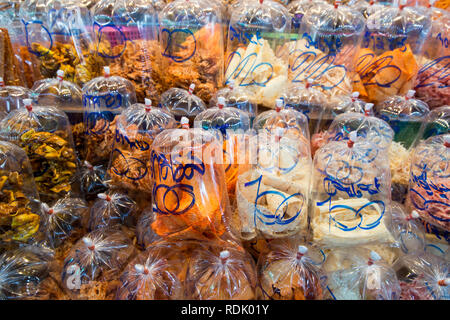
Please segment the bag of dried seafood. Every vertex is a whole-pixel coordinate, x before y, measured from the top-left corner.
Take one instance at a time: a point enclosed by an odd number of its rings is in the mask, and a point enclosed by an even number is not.
[[[384,6],[380,7],[368,17],[361,47],[357,55],[356,70],[360,79],[355,79],[354,88],[360,92],[362,97],[373,103],[380,103],[388,97],[396,95],[405,95],[409,90],[413,89],[423,51],[423,45],[431,30],[431,22],[429,13],[425,8],[415,7],[406,7],[400,3],[395,6]]]
[[[131,198],[124,194],[112,190],[111,192],[98,194],[98,199],[93,204],[90,209],[89,218],[89,230],[93,231],[93,230],[116,227],[122,224],[131,226],[136,224],[135,223],[137,212],[136,204]]]
[[[40,72],[42,78],[55,78],[57,70],[61,69],[65,72],[64,79],[82,85],[101,74],[102,68],[105,64],[104,59],[95,55],[96,48],[89,29],[92,24],[91,17],[88,8],[77,1],[69,0],[25,0],[20,7],[19,16],[22,22],[23,31],[25,38],[25,46],[20,51],[28,51],[28,57],[31,62],[31,68]]]
[[[113,230],[104,229],[91,232],[87,234],[72,247],[65,260],[61,276],[62,285],[70,294],[73,299],[92,300],[98,300],[113,299],[119,283],[117,278],[130,260],[135,254],[136,250],[131,240],[122,232],[118,230]]]
[[[269,0],[250,1],[239,7],[234,8],[231,15],[228,35],[225,68],[225,84],[229,84],[230,79],[234,81],[234,85],[246,91],[252,102],[260,106],[273,109],[275,105],[275,99],[279,98],[282,90],[288,81],[288,59],[289,51],[280,49],[289,41],[288,35],[291,30],[291,18],[286,8],[280,4]]]
[[[401,292],[400,300],[450,300],[450,265],[448,261],[431,254],[423,253],[410,254],[403,256],[395,263],[393,267],[400,282]]]
[[[35,184],[33,174],[30,163],[26,154],[20,147],[8,142],[0,141],[0,244],[4,242],[18,241],[25,242],[31,239],[37,234],[40,223],[40,206],[38,193]]]
[[[101,165],[106,169],[109,161],[112,148],[116,125],[116,118],[122,111],[136,102],[136,96],[133,84],[128,80],[118,76],[111,76],[109,67],[105,67],[103,76],[95,78],[85,84],[82,90],[83,94],[83,99],[85,136],[85,149],[81,156],[82,159],[86,160],[94,166]]]
[[[301,82],[305,83],[310,79],[314,80],[314,86],[325,94],[330,106],[338,103],[341,96],[350,94],[358,89],[353,90],[354,62],[363,34],[365,22],[362,14],[350,7],[339,5],[340,1],[335,1],[335,5],[325,4],[316,5],[303,16],[297,39],[289,42],[283,49],[289,53],[289,80],[294,83]]]
[[[43,244],[53,249],[58,247],[61,245],[71,236],[75,229],[81,228],[82,219],[87,215],[88,209],[88,205],[83,199],[77,198],[60,198],[54,205],[50,206],[45,203],[42,203],[42,209],[40,230],[43,236]]]
[[[351,131],[348,140],[334,141],[328,143],[317,151],[314,158],[314,167],[312,180],[311,227],[314,241],[330,247],[337,246],[351,246],[375,243],[393,243],[394,239],[390,232],[391,202],[391,184],[389,162],[386,151],[380,148],[369,140],[357,136],[357,131]]]
[[[233,209],[235,206],[235,189],[238,176],[250,168],[250,162],[248,150],[249,146],[250,138],[249,132],[250,128],[250,120],[247,113],[239,109],[232,107],[225,107],[226,103],[225,98],[219,96],[217,105],[202,112],[195,117],[194,124],[195,128],[200,128],[211,131],[223,141],[223,163],[229,199]]]
[[[28,245],[16,249],[7,251],[0,255],[0,300],[23,299],[28,299],[38,294],[40,290],[39,285],[49,274],[50,265],[53,255],[51,251],[38,246]]]
[[[192,254],[186,278],[186,296],[188,299],[201,300],[253,300],[257,298],[257,274],[255,265],[251,256],[242,247],[213,243],[208,244],[201,244]]]
[[[277,99],[277,109],[264,112],[255,119],[254,126],[256,133],[250,140],[250,150],[251,168],[237,177],[236,194],[237,210],[233,211],[232,229],[241,240],[253,240],[259,237],[266,239],[281,238],[306,233],[308,224],[308,208],[310,176],[312,168],[310,150],[308,125],[306,117],[301,113],[292,109],[281,109],[282,100]]]
[[[195,116],[206,109],[206,105],[197,95],[193,94],[196,86],[192,83],[187,90],[179,88],[172,88],[164,92],[161,96],[160,101],[160,105],[163,110],[173,115],[178,122],[183,117],[187,117],[192,125],[195,117]]]
[[[399,281],[394,270],[383,260],[377,252],[361,248],[352,248],[352,250],[342,250],[336,249],[327,256],[327,260],[332,259],[335,261],[327,268],[331,269],[327,273],[327,298],[335,300],[397,300],[400,298],[401,290]]]
[[[67,114],[71,125],[74,142],[76,150],[80,156],[84,149],[85,131],[83,121],[82,89],[74,83],[66,80],[64,80],[64,70],[58,70],[56,74],[56,78],[49,78],[41,80],[35,82],[32,88],[33,96],[33,102],[39,105],[49,105],[54,106],[63,111]]]
[[[407,206],[411,212],[415,210],[423,220],[445,231],[450,232],[450,186],[449,182],[450,166],[450,134],[446,134],[434,136],[422,142],[415,148],[412,158],[410,177],[410,183],[407,202]]]
[[[133,83],[138,101],[143,103],[145,97],[150,97],[155,104],[161,91],[156,82],[159,78],[153,79],[159,59],[159,50],[157,30],[157,13],[154,9],[152,1],[142,0],[127,1],[123,0],[99,0],[92,9],[93,28],[95,47],[95,55],[98,60],[103,60],[110,68],[112,75],[123,77]]]
[[[120,284],[117,291],[116,299],[121,300],[180,300],[184,298],[184,277],[183,273],[184,265],[189,262],[184,260],[180,252],[179,245],[168,242],[162,242],[149,247],[130,262],[120,277]]]
[[[148,193],[152,193],[152,184],[149,166],[150,152],[152,144],[157,134],[166,129],[177,128],[177,123],[173,116],[159,108],[152,107],[150,99],[145,99],[145,104],[134,104],[123,111],[117,119],[114,140],[112,146],[112,151],[108,171],[108,184],[113,187],[129,190]]]
[[[188,239],[204,239],[209,240],[228,236],[225,219],[229,214],[229,208],[225,172],[223,164],[223,143],[217,136],[205,130],[197,128],[189,129],[188,118],[182,118],[182,129],[172,129],[164,130],[156,136],[151,148],[150,163],[151,177],[153,181],[153,190],[152,190],[154,221],[151,226],[155,233],[163,238]]]
[[[283,240],[269,243],[270,251],[260,256],[258,260],[258,267],[260,286],[262,293],[262,298],[268,300],[322,300],[326,283],[326,278],[321,269],[321,264],[325,259],[325,255],[321,254],[319,250],[311,246],[294,239]]]
[[[25,107],[14,110],[5,118],[0,122],[0,136],[4,139],[13,142],[22,148],[27,154],[30,161],[38,192],[42,201],[51,203],[64,196],[77,194],[79,188],[76,181],[77,175],[77,165],[78,161],[76,157],[69,121],[67,116],[64,112],[57,108],[52,106],[33,106],[30,98],[24,100]]]
[[[159,41],[162,58],[161,77],[166,90],[173,87],[188,89],[190,84],[194,83],[197,89],[197,95],[204,101],[209,101],[211,97],[223,83],[224,48],[224,34],[223,19],[219,4],[215,1],[197,0],[176,0],[169,3],[159,14],[159,30],[160,34]]]

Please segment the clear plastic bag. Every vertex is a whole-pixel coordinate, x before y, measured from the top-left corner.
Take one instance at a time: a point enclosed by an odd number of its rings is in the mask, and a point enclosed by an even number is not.
[[[104,64],[104,60],[95,55],[96,48],[88,26],[92,24],[90,14],[87,8],[72,0],[52,0],[48,1],[42,0],[26,0],[21,4],[19,13],[25,38],[25,45],[19,49],[24,60],[29,62],[29,68],[32,73],[39,76],[34,80],[56,77],[57,70],[62,69],[65,73],[64,78],[80,85],[99,75]]]
[[[162,59],[161,77],[166,90],[170,88],[179,88],[188,89],[190,84],[194,83],[197,89],[197,95],[204,101],[208,101],[221,85],[223,81],[224,43],[224,29],[222,23],[223,19],[219,4],[215,1],[197,0],[175,0],[167,5],[159,14],[160,40]]]
[[[292,108],[302,113],[307,117],[309,124],[309,131],[311,136],[319,131],[321,127],[321,122],[324,114],[328,107],[328,103],[326,95],[321,91],[317,87],[313,86],[313,80],[309,79],[305,84],[301,83],[290,83],[283,91],[281,97],[284,100],[285,108]]]
[[[419,135],[420,139],[424,140],[432,136],[436,135],[445,134],[450,132],[450,105],[439,107],[430,111],[424,122],[422,123],[421,130]]]
[[[408,214],[403,206],[394,202],[392,206],[392,232],[397,244],[396,244],[405,254],[423,251],[426,245],[424,228],[418,219],[419,215],[415,210]]]
[[[424,118],[429,114],[429,107],[422,101],[414,98],[415,90],[411,90],[407,92],[406,96],[394,96],[385,100],[376,107],[376,112],[379,117],[389,123],[389,124],[395,132],[394,141],[401,143],[408,150],[414,143],[418,137],[421,125]]]
[[[380,103],[388,97],[396,95],[405,95],[407,91],[413,89],[423,51],[423,47],[425,40],[429,35],[431,27],[431,22],[429,14],[424,8],[414,7],[405,7],[401,3],[397,6],[389,6],[380,8],[369,16],[366,24],[366,28],[356,64],[356,69],[359,75],[360,80],[356,80],[355,86],[364,98],[374,103]]]
[[[129,81],[121,77],[115,76],[111,76],[109,67],[104,67],[104,76],[93,79],[86,84],[82,89],[83,93],[84,121],[86,138],[85,145],[85,149],[81,157],[89,162],[94,166],[101,165],[106,168],[109,160],[116,128],[116,118],[123,110],[136,103],[136,94],[133,84]]]
[[[353,4],[347,3],[348,7],[349,5],[353,7],[357,10],[362,13],[363,17],[367,19],[370,15],[387,6],[391,6],[391,3],[383,3],[382,1],[378,1],[370,0],[371,1],[363,0],[358,0],[351,3]]]
[[[63,196],[77,194],[78,188],[76,179],[78,162],[75,151],[69,121],[66,114],[55,107],[49,106],[33,106],[29,98],[24,101],[25,107],[13,111],[5,118],[0,122],[0,133],[1,137],[18,145],[26,152],[30,161],[35,179],[37,189],[40,195],[41,200],[45,202],[52,202]]]
[[[83,123],[83,115],[82,92],[81,88],[77,85],[69,81],[64,80],[64,70],[58,70],[55,78],[50,78],[36,81],[31,89],[33,93],[33,102],[39,105],[47,105],[54,106],[66,113],[70,121],[75,147],[79,154],[84,148],[84,143],[85,131]]]
[[[336,117],[333,121],[328,130],[329,137],[328,141],[332,141],[349,140],[348,134],[353,131],[357,132],[359,138],[365,139],[376,145],[381,150],[387,150],[390,146],[394,137],[394,132],[389,125],[389,124],[382,120],[371,115],[371,111],[373,106],[372,104],[366,104],[365,114],[351,112],[347,112]]]
[[[180,279],[180,272],[186,262],[181,259],[181,255],[177,257],[177,247],[168,243],[162,243],[148,248],[147,250],[141,253],[131,261],[122,274],[120,278],[121,283],[117,292],[116,299],[121,300],[182,300],[184,296],[184,285],[182,279]]]
[[[152,192],[152,183],[148,160],[150,157],[150,149],[156,135],[165,129],[175,128],[177,124],[173,116],[165,112],[159,108],[152,108],[150,99],[145,99],[146,104],[135,104],[124,110],[116,121],[116,127],[108,171],[109,178],[108,185],[116,187],[136,191],[150,193]]]
[[[271,252],[259,256],[258,265],[260,284],[264,299],[287,300],[322,300],[325,286],[325,277],[320,268],[325,256],[320,257],[315,254],[318,250],[304,243],[298,241],[292,240],[270,245]]]
[[[424,47],[424,56],[415,84],[415,89],[417,93],[417,97],[427,103],[430,109],[450,104],[450,94],[448,87],[450,84],[447,74],[450,52],[448,41],[448,36],[450,33],[450,13],[444,10],[433,8],[431,10],[432,26],[430,34],[426,40]]]
[[[450,267],[449,262],[432,254],[422,253],[416,254],[409,254],[402,257],[395,263],[394,268],[400,281],[401,291],[401,300],[450,300]]]
[[[348,251],[342,255],[345,261],[341,267],[328,273],[327,275],[328,285],[327,287],[329,296],[335,300],[399,300],[401,291],[400,284],[394,270],[383,261],[377,252],[365,249],[363,250],[359,249],[352,249],[352,252]]]
[[[178,122],[182,117],[186,117],[193,123],[195,116],[206,109],[206,105],[197,95],[193,94],[195,88],[195,84],[191,84],[188,91],[180,88],[172,88],[168,90],[161,95],[160,102],[161,108],[167,112],[173,115]]]
[[[226,104],[224,97],[219,97],[217,105],[202,112],[195,117],[194,122],[194,127],[212,131],[212,133],[218,135],[218,138],[223,141],[223,162],[229,199],[233,207],[235,202],[235,190],[237,178],[240,174],[246,171],[250,168],[249,161],[249,156],[247,150],[250,136],[248,132],[250,129],[250,119],[247,113],[239,109],[232,107],[223,108]]]
[[[209,107],[216,107],[217,105],[218,98],[221,97],[225,98],[226,103],[226,107],[234,107],[248,113],[251,123],[258,113],[257,104],[253,103],[250,95],[244,90],[240,87],[234,85],[234,80],[229,80],[227,86],[217,91],[214,95],[209,102]]]
[[[113,75],[122,77],[132,82],[135,88],[137,100],[143,103],[145,97],[152,98],[156,103],[157,95],[161,93],[156,90],[157,85],[152,78],[153,67],[157,58],[156,52],[158,48],[157,29],[157,14],[153,8],[154,1],[142,0],[129,1],[121,0],[99,0],[92,9],[93,28],[95,47],[95,55],[98,60],[103,60],[110,68]]]
[[[30,90],[20,86],[6,86],[2,78],[0,78],[0,120],[4,118],[11,110],[18,109],[23,106],[23,99],[30,98]]]
[[[152,228],[152,223],[154,222],[155,216],[151,207],[143,210],[142,214],[140,215],[136,224],[136,234],[137,244],[143,248],[147,248],[151,244],[162,239],[154,232]]]
[[[261,114],[255,119],[254,128],[258,133],[250,141],[252,168],[238,177],[236,189],[237,209],[234,213],[233,230],[240,239],[247,240],[253,240],[259,236],[266,239],[281,238],[305,232],[307,228],[307,206],[309,194],[310,175],[312,167],[309,143],[309,135],[306,117],[301,113],[292,109],[278,109],[274,111],[268,111]]]
[[[210,245],[202,244],[193,252],[188,271],[186,281],[186,294],[188,299],[199,300],[256,300],[257,274],[255,265],[250,255],[242,248],[235,246],[225,246],[211,243]]]
[[[216,136],[205,130],[196,128],[188,129],[188,118],[182,118],[182,125],[185,129],[170,129],[162,131],[155,139],[151,149],[150,164],[153,183],[153,211],[155,216],[152,228],[156,234],[164,238],[187,239],[213,239],[227,235],[225,220],[229,213],[229,207],[224,166],[222,153],[223,143]]]
[[[311,188],[312,192],[311,225],[314,241],[331,247],[336,246],[350,246],[375,243],[393,243],[393,238],[389,230],[389,226],[391,214],[391,190],[389,162],[386,152],[367,140],[357,137],[357,133],[354,131],[349,134],[349,140],[343,141],[332,141],[317,151],[314,158],[314,168]]]
[[[72,247],[65,260],[61,276],[62,286],[70,293],[72,297],[85,300],[101,300],[106,299],[110,295],[114,296],[116,288],[113,282],[119,275],[122,270],[133,256],[136,250],[131,241],[125,234],[119,231],[105,230],[97,230],[87,234]]]
[[[364,18],[359,12],[345,6],[339,6],[337,0],[334,7],[328,4],[322,4],[312,7],[303,17],[299,32],[298,39],[290,42],[286,49],[289,53],[289,80],[294,83],[301,82],[305,83],[310,79],[314,80],[314,86],[325,94],[331,105],[335,104],[334,100],[343,95],[351,94],[353,90],[354,61],[357,54],[364,27]]]
[[[51,251],[38,246],[29,245],[13,250],[7,251],[0,255],[0,300],[22,299],[32,297],[39,293],[39,285],[43,279],[47,278],[50,269],[49,265],[53,257]]]
[[[80,169],[80,183],[81,191],[85,198],[89,201],[95,199],[97,194],[107,191],[108,187],[105,181],[106,179],[106,170],[101,166],[94,166],[87,161],[84,161]]]
[[[98,198],[94,203],[90,209],[89,217],[89,230],[93,231],[93,230],[109,228],[115,227],[122,224],[127,225],[134,225],[137,213],[136,203],[131,198],[124,194],[114,191],[111,192],[98,194]]]
[[[437,227],[446,231],[450,231],[450,190],[448,185],[450,170],[450,134],[445,134],[428,138],[417,146],[412,157],[410,181],[409,194],[407,202],[410,211],[416,210],[422,219]]]
[[[25,242],[35,236],[39,228],[40,220],[40,209],[38,192],[37,192],[30,163],[24,151],[15,145],[7,142],[0,141],[0,191],[1,195],[0,200],[0,244],[3,242],[20,241]]]
[[[42,209],[40,229],[44,237],[43,242],[44,244],[53,249],[58,247],[64,243],[72,234],[74,230],[81,227],[81,222],[88,212],[88,205],[83,199],[77,198],[60,198],[52,207],[42,202]]]
[[[292,19],[291,24],[292,33],[297,34],[300,28],[303,16],[314,7],[318,4],[323,4],[327,2],[320,0],[295,0],[288,3],[287,8],[290,14]]]
[[[411,158],[413,149],[407,150],[401,143],[393,141],[388,149],[388,153],[390,165],[391,173],[391,190],[392,200],[401,203],[405,203],[409,184],[410,170]]]
[[[289,35],[291,28],[291,18],[287,9],[280,4],[269,0],[264,1],[250,1],[232,11],[229,27],[225,68],[225,85],[233,79],[234,85],[246,91],[251,98],[253,103],[269,108],[275,108],[275,99],[279,98],[282,90],[287,83],[288,71],[288,51],[280,49],[289,39]]]

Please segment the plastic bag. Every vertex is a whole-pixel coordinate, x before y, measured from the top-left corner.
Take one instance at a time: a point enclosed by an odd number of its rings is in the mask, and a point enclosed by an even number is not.
[[[10,26],[5,26],[0,29],[0,51],[1,55],[0,66],[1,64],[0,73],[0,77],[2,77],[6,85],[19,86],[24,86],[24,78],[22,73],[21,75],[20,65],[15,54],[11,40],[9,30]]]
[[[4,118],[11,110],[18,109],[23,106],[23,99],[26,99],[30,97],[30,90],[20,86],[6,86],[2,78],[0,78],[0,120]]]
[[[250,168],[249,161],[249,156],[247,152],[250,136],[248,132],[250,129],[250,120],[247,113],[239,109],[232,107],[223,108],[226,104],[224,97],[219,97],[218,102],[216,107],[210,108],[202,112],[195,117],[194,122],[195,127],[207,130],[211,130],[219,139],[223,141],[223,159],[222,163],[224,167],[229,200],[233,207],[235,203],[235,189],[238,176]]]
[[[361,80],[356,80],[354,85],[363,97],[374,103],[382,102],[387,97],[406,94],[408,90],[413,89],[423,51],[423,45],[430,32],[431,26],[430,16],[425,9],[417,7],[405,7],[401,3],[397,6],[382,7],[367,18],[366,28],[356,64],[356,69]]]
[[[192,122],[196,115],[205,110],[206,110],[206,105],[198,96],[193,94],[195,88],[195,84],[191,84],[188,91],[180,88],[172,88],[168,90],[161,95],[160,102],[161,108],[167,112],[172,114],[178,122],[182,117],[186,117]]]
[[[81,88],[74,83],[64,80],[64,70],[57,70],[57,78],[51,78],[40,80],[34,83],[32,89],[34,100],[33,102],[39,105],[47,105],[54,106],[66,113],[70,121],[75,147],[79,154],[84,148],[84,141],[85,131],[83,123],[83,115],[82,92]]]
[[[143,248],[147,248],[151,244],[162,239],[162,238],[155,233],[152,228],[152,223],[154,222],[155,216],[151,207],[145,209],[139,217],[136,226],[136,234],[137,244]]]
[[[157,57],[154,52],[158,49],[157,34],[157,15],[153,6],[153,1],[143,0],[136,0],[131,2],[123,0],[99,0],[92,9],[93,28],[95,47],[95,55],[98,60],[103,60],[110,68],[113,75],[122,77],[132,82],[135,88],[137,100],[143,103],[145,97],[151,97],[156,103],[157,95],[156,84],[152,78],[153,66]]]
[[[394,132],[389,125],[389,124],[382,120],[371,115],[373,104],[367,104],[365,108],[365,114],[351,112],[347,112],[336,117],[328,130],[329,137],[328,141],[349,140],[348,134],[354,130],[360,138],[366,139],[375,145],[381,150],[387,150],[390,146],[394,137]]]
[[[401,203],[405,203],[408,190],[410,173],[410,167],[413,148],[408,150],[401,143],[393,141],[390,146],[388,150],[389,162],[390,160],[391,178],[392,200]]]
[[[320,269],[320,265],[323,260],[318,258],[315,254],[316,249],[301,242],[292,240],[287,242],[283,242],[274,245],[270,244],[271,252],[261,255],[258,261],[258,268],[260,283],[264,299],[287,300],[323,300],[323,289],[325,288],[324,275]]]
[[[416,210],[408,214],[402,205],[394,202],[392,206],[392,232],[399,248],[405,253],[419,252],[424,250],[426,245],[424,229],[419,220],[418,222],[419,215]]]
[[[34,181],[30,163],[24,151],[15,145],[8,142],[0,141],[0,217],[0,243],[5,242],[9,242],[13,240],[25,242],[35,236],[39,228],[40,220],[40,213],[39,198]]]
[[[225,68],[225,85],[232,79],[235,85],[246,91],[251,98],[253,103],[269,108],[275,108],[275,99],[279,98],[282,90],[287,83],[288,69],[288,51],[279,49],[288,41],[291,28],[291,18],[287,9],[280,4],[269,0],[264,1],[250,1],[232,11],[229,27]]]
[[[399,300],[401,291],[400,285],[395,272],[392,268],[387,265],[375,251],[363,250],[353,250],[344,255],[345,261],[342,267],[335,270],[327,274],[328,285],[327,287],[329,296],[335,300]]]
[[[95,201],[90,210],[89,226],[89,230],[93,231],[94,230],[108,228],[117,226],[121,224],[128,225],[134,225],[137,208],[135,203],[131,198],[124,194],[114,191],[111,192],[98,194],[98,199]]]
[[[40,230],[44,236],[44,243],[53,249],[58,247],[66,240],[70,237],[75,228],[81,228],[81,222],[88,211],[88,206],[86,202],[79,198],[61,198],[51,207],[44,203],[42,203],[42,210]]]
[[[414,152],[412,159],[408,203],[410,210],[416,210],[422,219],[437,227],[446,231],[450,231],[450,198],[449,180],[450,168],[449,164],[450,158],[450,134],[445,134],[428,138],[417,146]]]
[[[391,189],[389,163],[386,153],[368,140],[357,137],[357,133],[354,131],[349,134],[349,140],[330,142],[316,152],[314,159],[314,168],[311,188],[312,192],[311,226],[315,242],[330,246],[351,246],[374,243],[393,243],[393,238],[389,230],[391,211]]]
[[[104,64],[104,60],[95,55],[96,48],[88,28],[91,24],[91,17],[87,8],[72,0],[65,0],[61,1],[28,0],[21,4],[19,13],[25,38],[25,46],[20,49],[24,59],[31,62],[29,67],[34,74],[40,74],[42,78],[55,78],[57,70],[62,69],[65,73],[64,78],[80,85],[99,75]]]
[[[423,140],[435,135],[445,134],[450,132],[450,105],[439,107],[430,111],[424,122],[422,124],[420,133],[418,137]]]
[[[430,34],[427,38],[424,47],[424,58],[421,64],[415,84],[415,89],[417,93],[417,97],[427,103],[431,109],[450,104],[450,94],[448,88],[449,84],[449,80],[446,74],[448,67],[450,51],[448,44],[448,36],[450,32],[450,12],[443,10],[434,8],[429,10],[431,11],[432,25]]]
[[[146,104],[135,104],[124,110],[117,119],[116,123],[116,127],[108,171],[109,178],[108,185],[129,190],[151,193],[152,187],[151,175],[149,168],[150,149],[154,139],[158,133],[165,129],[176,128],[177,124],[173,116],[158,108],[152,108],[150,99],[145,99]]]
[[[292,34],[298,34],[301,25],[302,19],[304,15],[318,4],[323,4],[327,2],[320,0],[296,0],[291,2],[286,6],[292,18],[291,24]]]
[[[186,129],[170,129],[162,131],[155,139],[151,149],[150,164],[153,183],[153,210],[155,217],[152,228],[156,234],[164,238],[168,237],[178,239],[212,239],[226,235],[225,216],[229,216],[229,208],[224,167],[222,163],[222,142],[209,132],[198,128],[188,129],[188,118],[182,118],[182,126]]]
[[[39,293],[39,283],[48,276],[49,270],[49,263],[53,257],[50,251],[37,246],[26,246],[13,250],[7,251],[0,255],[0,300],[22,299],[32,297]]]
[[[319,131],[321,127],[324,114],[328,107],[328,103],[327,98],[323,92],[313,85],[314,81],[309,79],[305,84],[301,83],[290,83],[283,91],[281,97],[284,101],[286,108],[292,108],[304,114],[308,118],[310,136],[311,136]]]
[[[186,281],[187,298],[195,300],[252,300],[256,299],[257,274],[255,265],[250,255],[242,248],[234,246],[226,246],[214,244],[209,245],[203,244],[193,252],[188,271]]]
[[[401,300],[450,300],[450,267],[449,262],[431,254],[423,253],[406,255],[402,257],[395,263],[394,268],[400,281],[401,290]]]
[[[389,124],[395,132],[394,141],[399,142],[408,150],[414,143],[418,137],[423,119],[429,114],[429,108],[424,102],[414,98],[415,90],[411,90],[407,92],[406,96],[394,96],[385,100],[376,107],[376,112],[379,117],[389,123]]]
[[[162,243],[148,248],[147,250],[141,253],[131,261],[122,274],[120,278],[121,283],[118,289],[116,299],[121,300],[181,300],[184,296],[184,286],[180,276],[180,270],[186,262],[182,260],[176,255],[177,247],[168,243]]]
[[[108,188],[105,182],[106,170],[101,166],[95,166],[91,165],[88,161],[84,161],[80,169],[80,179],[81,191],[85,198],[89,201],[94,199],[100,193],[105,192]]]
[[[97,230],[87,234],[72,247],[65,260],[61,276],[62,286],[75,298],[86,300],[103,300],[110,296],[115,294],[114,281],[128,262],[134,255],[136,250],[131,241],[125,234],[119,231],[105,230]]]
[[[76,180],[77,166],[78,162],[75,151],[69,121],[66,114],[62,111],[52,106],[32,106],[31,99],[24,100],[25,108],[21,108],[13,111],[5,118],[0,123],[0,134],[2,138],[15,143],[23,149],[27,154],[30,161],[35,179],[37,189],[40,195],[41,200],[45,202],[52,202],[64,196],[78,193]]]
[[[204,101],[209,101],[211,97],[223,82],[224,46],[224,29],[222,23],[223,19],[219,4],[215,1],[195,0],[175,0],[167,5],[159,14],[160,35],[159,40],[162,57],[161,77],[166,89],[173,88],[179,88],[188,89],[190,84],[194,83],[197,89],[197,95]]]
[[[217,107],[218,97],[223,97],[226,102],[226,107],[234,107],[243,111],[247,112],[250,118],[251,123],[258,113],[257,104],[253,103],[250,95],[244,90],[240,87],[234,85],[234,80],[229,80],[227,86],[217,91],[211,99],[209,103],[209,107]]]
[[[340,6],[336,0],[334,7],[328,4],[320,4],[310,9],[303,17],[298,39],[290,42],[286,49],[289,53],[289,80],[294,83],[301,82],[305,83],[310,79],[314,80],[314,86],[325,94],[331,106],[336,103],[333,101],[341,96],[350,94],[358,89],[353,90],[354,60],[358,51],[364,27],[364,18],[359,12],[345,6]]]
[[[121,77],[115,76],[111,76],[109,67],[104,67],[104,76],[93,79],[86,84],[82,89],[83,93],[84,121],[86,138],[85,145],[85,149],[81,157],[89,162],[94,166],[101,165],[106,168],[110,157],[112,143],[114,138],[116,123],[116,116],[124,110],[136,102],[136,96],[133,84],[129,81]]]
[[[258,235],[266,239],[281,238],[307,231],[307,206],[309,194],[310,175],[312,168],[309,143],[309,135],[306,118],[303,114],[292,109],[282,109],[278,106],[277,110],[264,112],[255,119],[254,128],[259,133],[250,140],[251,154],[252,168],[238,177],[236,189],[237,210],[234,214],[233,225],[233,230],[242,240],[254,240]],[[278,100],[279,105],[283,102]]]

